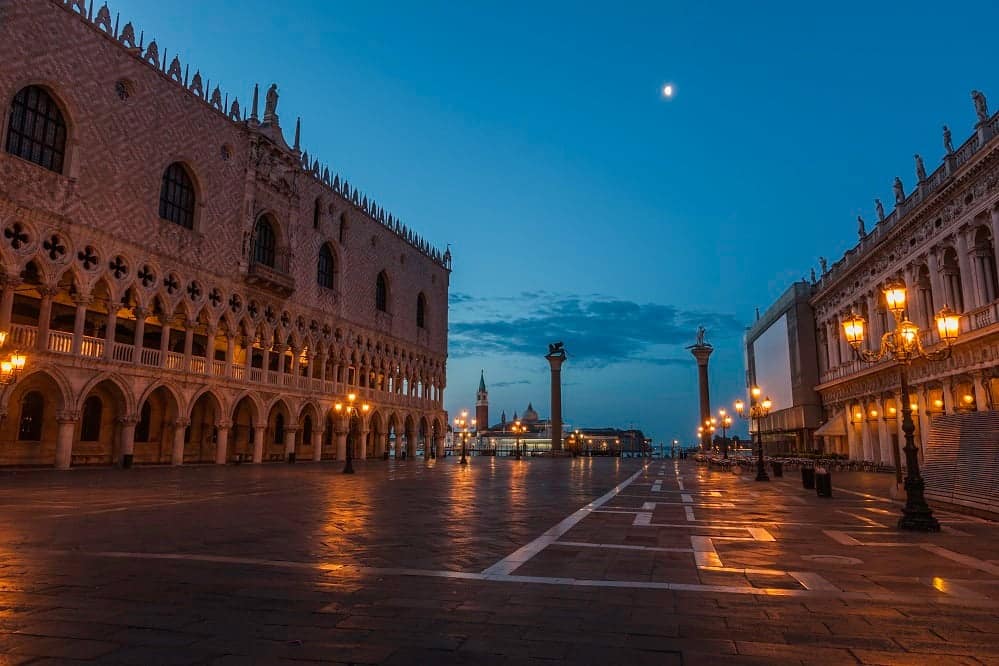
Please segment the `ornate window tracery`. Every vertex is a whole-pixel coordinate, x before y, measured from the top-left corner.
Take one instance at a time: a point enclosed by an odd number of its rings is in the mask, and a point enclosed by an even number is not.
[[[62,173],[64,164],[67,129],[63,115],[55,101],[45,90],[37,86],[27,86],[19,91],[14,97],[11,103],[6,141],[6,152],[27,160],[52,171]]]

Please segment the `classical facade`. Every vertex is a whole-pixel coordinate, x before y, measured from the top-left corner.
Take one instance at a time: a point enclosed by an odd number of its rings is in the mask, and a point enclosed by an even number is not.
[[[977,120],[973,133],[958,148],[952,147],[950,130],[944,127],[942,164],[927,175],[922,158],[916,156],[916,186],[906,194],[900,179],[895,178],[895,209],[887,216],[880,201],[875,202],[876,221],[869,233],[863,220],[858,220],[859,244],[827,269],[822,259],[822,275],[815,283],[811,300],[816,319],[819,380],[818,389],[824,408],[825,423],[816,433],[824,449],[891,466],[901,437],[902,404],[906,401],[913,407],[917,439],[926,447],[934,420],[945,414],[957,415],[999,409],[999,289],[995,238],[999,235],[999,116],[989,114],[982,93],[972,94]],[[946,305],[961,314],[961,333],[949,361],[930,363],[916,360],[910,370],[910,396],[900,396],[897,366],[889,360],[871,366],[858,361],[844,339],[842,322],[854,310],[868,319],[869,339],[875,347],[880,336],[896,326],[881,291],[886,282],[902,280],[908,288],[906,315],[920,327],[924,347],[934,349],[941,345],[934,324],[934,314]]]
[[[344,457],[350,440],[355,456],[378,456],[392,449],[442,449],[447,418],[443,408],[450,253],[437,250],[301,148],[299,124],[289,147],[279,119],[276,85],[244,106],[106,8],[76,0],[0,0],[0,99],[7,109],[0,119],[0,279],[0,330],[9,332],[8,345],[27,354],[27,367],[0,395],[0,465],[55,465],[261,461]],[[331,407],[351,393],[371,408],[349,419]]]

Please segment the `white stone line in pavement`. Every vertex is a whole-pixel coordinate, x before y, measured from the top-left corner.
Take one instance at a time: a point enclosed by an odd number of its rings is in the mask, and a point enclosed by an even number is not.
[[[860,541],[842,531],[834,530],[823,530],[823,533],[841,545],[852,546],[859,546],[863,544]]]
[[[934,544],[920,544],[919,548],[959,563],[965,566],[983,571],[995,576],[999,576],[999,567],[986,561],[950,550]]]
[[[921,583],[927,584],[940,592],[961,598],[968,599],[986,599],[986,596],[975,591],[946,579],[936,577],[929,579],[920,579]]]
[[[884,524],[867,517],[859,514],[837,509],[836,512],[842,514],[853,517],[867,524],[872,526],[884,528],[888,528],[888,526]]]
[[[483,575],[505,575],[509,574],[528,561],[550,544],[554,542],[584,518],[614,497],[641,475],[645,473],[648,467],[644,467],[600,497],[581,508],[548,530],[539,537],[484,570]]]
[[[694,552],[689,548],[654,547],[650,546],[594,543],[567,541],[557,541],[550,545],[555,546],[566,546],[588,548],[612,549],[663,552],[678,552],[687,553]]]
[[[686,503],[655,501],[647,501],[643,503],[642,510],[645,511],[650,511],[654,510],[655,506],[692,506]],[[696,506],[704,508],[736,508],[735,504],[731,502],[701,502],[696,504]]]
[[[694,522],[696,519],[692,506],[688,505],[684,506],[685,513],[685,517],[688,522]]]
[[[633,520],[633,525],[638,526],[646,526],[651,524],[652,514],[651,512],[636,512],[634,522]]]
[[[807,590],[834,591],[840,591],[840,589],[831,583],[819,574],[812,572],[798,572],[786,571],[787,575],[793,578]]]

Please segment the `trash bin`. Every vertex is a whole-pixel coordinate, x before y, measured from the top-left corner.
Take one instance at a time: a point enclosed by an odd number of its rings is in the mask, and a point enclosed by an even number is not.
[[[802,482],[805,489],[815,489],[815,469],[810,467],[803,466],[801,469]]]
[[[782,462],[776,461],[771,462],[773,476],[776,478],[783,476],[783,469]]]
[[[815,471],[815,487],[818,497],[832,497],[831,474],[827,469],[820,468]]]

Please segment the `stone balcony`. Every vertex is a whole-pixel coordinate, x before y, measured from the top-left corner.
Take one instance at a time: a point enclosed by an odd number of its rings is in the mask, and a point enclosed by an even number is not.
[[[240,388],[256,386],[271,389],[281,386],[282,390],[330,399],[352,393],[375,404],[425,410],[440,408],[440,404],[431,399],[357,386],[342,382],[242,365],[196,355],[187,356],[181,353],[149,348],[138,349],[132,344],[113,342],[109,348],[105,338],[81,336],[79,350],[74,350],[74,335],[68,332],[49,330],[46,346],[40,347],[38,343],[38,328],[34,326],[12,324],[9,344],[29,354],[49,354],[59,357],[74,357],[119,366],[123,364],[184,375],[187,381],[214,381]]]

